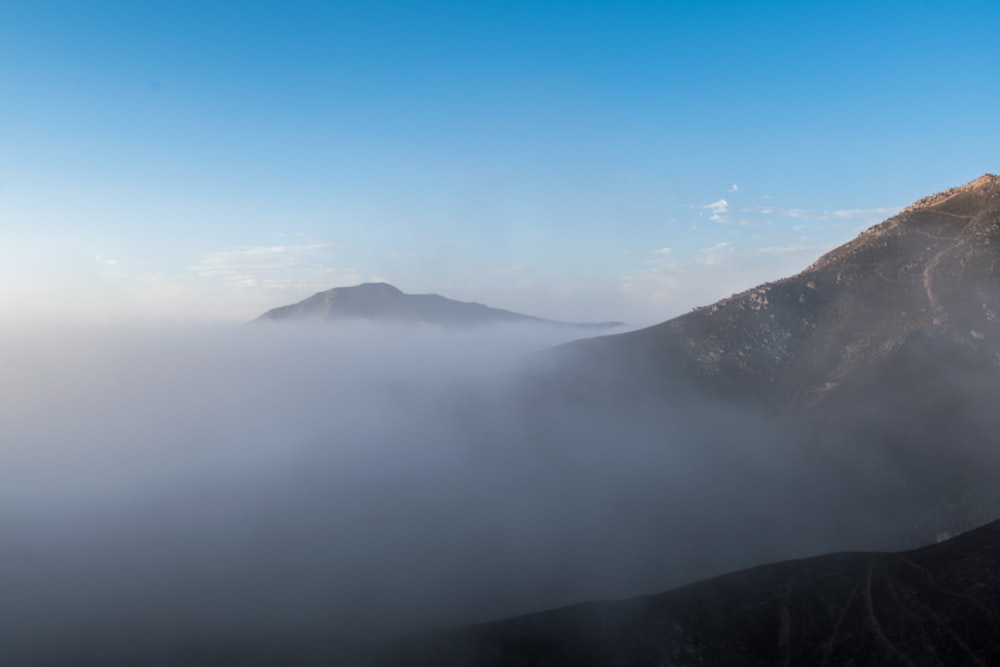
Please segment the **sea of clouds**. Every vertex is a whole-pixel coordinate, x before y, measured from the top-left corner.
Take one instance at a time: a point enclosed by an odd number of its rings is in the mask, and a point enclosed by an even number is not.
[[[870,496],[846,493],[866,480],[843,463],[786,441],[760,418],[731,407],[706,403],[671,406],[653,396],[609,411],[582,404],[537,379],[553,361],[547,349],[567,339],[567,330],[506,326],[464,331],[360,324],[10,331],[0,340],[0,591],[0,654],[15,662],[70,655],[102,662],[173,654],[193,645],[231,646],[332,644],[531,611],[586,600],[653,592],[738,567],[829,550],[870,546],[853,531]]]

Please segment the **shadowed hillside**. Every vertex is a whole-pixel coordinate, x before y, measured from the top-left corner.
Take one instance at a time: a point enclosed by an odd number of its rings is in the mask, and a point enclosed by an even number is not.
[[[1000,521],[923,549],[896,553],[844,553],[768,565],[707,580],[658,595],[619,601],[590,603],[473,626],[430,633],[392,643],[366,665],[407,667],[445,665],[560,667],[674,665],[768,665],[894,665],[933,666],[998,664],[1000,655]]]

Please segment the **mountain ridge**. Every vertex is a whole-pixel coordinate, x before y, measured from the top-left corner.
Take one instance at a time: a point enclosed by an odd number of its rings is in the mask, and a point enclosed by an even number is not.
[[[529,664],[538,667],[652,665],[764,665],[795,664],[910,665],[995,664],[1000,658],[1000,636],[994,631],[1000,616],[1000,521],[994,521],[949,540],[904,552],[844,552],[768,564],[715,577],[656,594],[615,601],[591,602],[479,624],[428,632],[384,644],[362,665],[411,667],[442,664],[488,665],[498,667]]]
[[[499,323],[515,323],[586,329],[606,329],[624,326],[622,322],[573,323],[557,321],[490,307],[482,303],[458,301],[436,294],[408,294],[385,282],[371,282],[347,287],[338,287],[319,292],[299,302],[269,310],[253,321],[316,320],[342,320],[355,319],[410,323],[422,323],[454,328],[460,328]]]
[[[994,397],[1000,394],[1000,178],[990,175],[924,199],[833,250],[796,275],[755,287],[652,327],[569,342],[554,349],[538,375],[544,387],[590,409],[616,413],[643,404],[660,411],[713,407],[758,416],[787,442],[827,462],[829,475],[876,469],[866,523],[901,547],[944,533],[954,534],[1000,514],[1000,455],[993,446],[1000,424]]]
[[[589,380],[600,385],[608,367],[624,363],[623,377],[634,371],[662,385],[671,377],[706,394],[754,402],[764,401],[779,409],[799,404],[814,404],[837,392],[842,381],[864,370],[882,366],[915,347],[932,347],[1000,366],[1000,191],[1000,178],[989,173],[969,183],[924,198],[824,255],[796,275],[759,285],[686,314],[643,329],[567,343],[560,349],[573,363],[590,368]],[[608,360],[601,369],[587,358]]]

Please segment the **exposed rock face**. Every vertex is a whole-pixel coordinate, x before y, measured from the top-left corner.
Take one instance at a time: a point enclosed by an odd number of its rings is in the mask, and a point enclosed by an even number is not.
[[[633,332],[571,343],[563,347],[575,374],[586,368],[591,380],[599,385],[603,378],[638,375],[654,382],[698,389],[702,393],[765,404],[777,409],[814,404],[853,388],[873,376],[909,365],[911,360],[931,356],[946,364],[1000,367],[1000,176],[986,175],[968,184],[924,199],[827,254],[797,276],[762,285],[664,323]]]
[[[338,320],[356,319],[402,323],[420,323],[457,328],[500,323],[540,324],[589,329],[608,329],[624,325],[620,322],[582,323],[564,323],[489,307],[479,303],[457,301],[434,294],[407,294],[387,283],[367,283],[356,286],[335,288],[318,293],[298,303],[273,309],[259,317],[257,321],[273,321],[315,319]]]
[[[383,647],[378,657],[357,664],[405,667],[449,665],[560,667],[674,665],[738,666],[747,665],[896,665],[931,666],[1000,664],[1000,525],[998,521],[951,540],[913,551],[894,553],[845,553],[773,564],[718,577],[661,594],[629,600],[590,603],[488,623],[415,636]]]

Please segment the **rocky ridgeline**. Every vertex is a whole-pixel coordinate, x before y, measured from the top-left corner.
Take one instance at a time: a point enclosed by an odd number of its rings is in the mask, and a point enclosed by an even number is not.
[[[991,365],[1000,360],[1000,269],[1000,178],[988,174],[964,186],[928,197],[824,256],[796,276],[761,285],[659,325],[635,332],[570,345],[583,354],[619,355],[645,364],[656,363],[655,373],[712,394],[764,403],[779,408],[826,399],[851,376],[875,372],[933,342],[945,355],[970,354]]]
[[[920,199],[902,210],[901,214],[938,205],[959,194],[981,189],[985,189],[993,199],[998,197],[997,189],[1000,184],[1000,177],[988,173],[964,185],[955,187]]]

